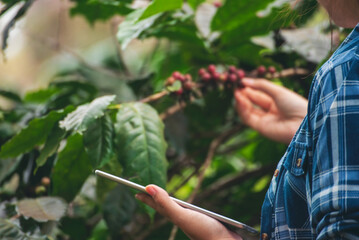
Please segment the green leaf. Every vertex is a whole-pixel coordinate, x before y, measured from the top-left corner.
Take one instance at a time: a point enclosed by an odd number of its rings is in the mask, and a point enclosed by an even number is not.
[[[2,182],[9,176],[13,173],[21,161],[22,157],[16,157],[18,158],[13,158],[1,159],[0,162],[0,183]]]
[[[146,104],[140,103],[130,103],[126,104],[123,104],[117,113],[115,126],[120,156],[120,162],[123,163],[124,169],[124,174],[131,177],[135,177],[135,181],[141,184],[146,185],[152,183],[156,184],[164,188],[166,183],[166,170],[167,164],[165,154],[167,145],[164,139],[164,126],[156,111],[153,108]]]
[[[205,1],[206,0],[187,0],[188,4],[194,9],[196,9],[201,3]]]
[[[20,18],[24,16],[27,11],[31,6],[35,0],[27,0],[18,10],[14,16],[10,20],[2,29],[3,29],[2,36],[2,44],[1,44],[3,52],[5,50],[7,46],[7,42],[9,35],[10,30]]]
[[[61,141],[65,136],[66,132],[57,125],[55,125],[47,138],[46,142],[39,156],[36,160],[37,169],[38,168],[44,165],[49,157],[56,152],[57,149]]]
[[[167,90],[171,92],[174,92],[179,90],[180,88],[181,90],[182,85],[180,81],[175,81],[173,85],[167,87]]]
[[[4,158],[15,157],[21,154],[28,152],[36,146],[40,145],[44,143],[48,135],[51,131],[55,123],[56,123],[64,117],[69,112],[73,109],[73,107],[69,107],[63,110],[55,111],[51,112],[47,115],[41,118],[33,119],[26,128],[22,129],[19,133],[1,147],[0,158]]]
[[[52,221],[56,221],[60,220],[60,218],[64,216],[67,208],[67,204],[61,199],[56,197],[42,197],[34,199],[25,199],[17,202],[17,209],[18,213],[26,218],[32,218],[37,221],[40,222]]]
[[[48,239],[47,237],[43,236],[31,236],[23,232],[19,226],[19,225],[9,220],[0,218],[0,239],[9,240],[17,239],[26,240],[44,240]]]
[[[153,16],[143,20],[138,21],[139,17],[143,14],[144,9],[138,9],[132,13],[127,16],[125,20],[119,26],[117,37],[118,40],[121,45],[122,50],[124,50],[132,40],[140,36],[141,33],[152,26],[155,21],[160,15],[160,14]]]
[[[107,195],[118,185],[117,183],[113,181],[109,181],[109,180],[104,178],[98,177],[96,180],[96,198],[101,202],[103,202]],[[122,171],[122,167],[120,163],[117,158],[117,156],[113,155],[109,162],[107,163],[102,167],[100,169],[111,174],[115,175],[120,176]]]
[[[89,125],[87,130],[84,133],[84,140],[83,138],[85,148],[88,155],[93,168],[101,167],[109,161],[112,153],[113,145],[113,134],[114,130],[113,127],[112,122],[109,116],[106,115],[97,119]]]
[[[60,127],[68,131],[73,130],[81,133],[87,129],[88,125],[96,119],[104,115],[104,112],[110,103],[115,99],[115,94],[110,96],[105,96],[94,99],[91,103],[79,106],[76,110],[67,115],[64,120],[60,122]]]
[[[57,161],[54,168],[52,177],[53,181],[53,195],[61,196],[68,202],[72,201],[74,197],[78,194],[83,184],[91,172],[91,165],[89,161],[88,157],[84,149],[82,136],[79,134],[75,134],[68,138],[66,146],[63,150],[59,153]]]
[[[94,228],[89,239],[90,240],[99,240],[108,239],[108,235],[109,235],[108,231],[109,231],[105,221],[102,219]]]
[[[274,8],[268,16],[263,17],[259,17],[255,15],[250,16],[244,21],[240,23],[235,27],[229,31],[224,31],[221,36],[221,41],[228,49],[228,50],[234,46],[236,47],[240,47],[240,43],[250,43],[250,39],[254,36],[258,36],[266,34],[273,30],[275,30],[291,25],[291,19],[285,19],[281,20],[277,19],[281,12],[285,11],[285,8]]]
[[[113,239],[120,239],[121,237],[122,230],[125,225],[131,221],[134,216],[137,207],[137,203],[135,199],[133,194],[128,187],[122,185],[118,185],[115,189],[110,192],[107,197],[103,204],[103,210],[104,218],[109,229]]]
[[[215,16],[212,21],[211,27],[213,31],[229,31],[246,22],[251,18],[255,16],[258,11],[263,9],[270,3],[274,0],[257,0],[245,1],[231,0],[227,0],[223,6],[219,8]]]
[[[51,97],[60,92],[60,89],[52,87],[50,87],[50,88],[38,90],[39,91],[29,92],[25,94],[24,100],[25,102],[42,103],[47,102]]]
[[[18,103],[22,102],[21,97],[15,93],[10,91],[2,90],[0,90],[0,96],[4,97],[11,100],[15,102],[20,102]]]
[[[77,3],[70,11],[70,15],[83,15],[87,19],[89,23],[93,24],[95,21],[100,20],[105,21],[116,15],[126,15],[133,10],[126,5],[130,1],[116,0],[109,1],[99,0],[72,0]]]
[[[140,20],[142,20],[152,16],[163,12],[177,9],[182,7],[183,1],[184,0],[170,0],[172,1],[164,0],[155,0],[151,2],[151,3],[145,10],[139,19]]]

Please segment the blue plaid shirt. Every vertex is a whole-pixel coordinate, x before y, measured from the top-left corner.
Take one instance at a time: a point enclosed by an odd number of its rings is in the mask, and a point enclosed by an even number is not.
[[[352,32],[332,56],[318,71],[313,81],[309,97],[308,113],[279,163],[265,198],[262,209],[261,237],[265,240],[270,239],[359,239],[359,23]]]

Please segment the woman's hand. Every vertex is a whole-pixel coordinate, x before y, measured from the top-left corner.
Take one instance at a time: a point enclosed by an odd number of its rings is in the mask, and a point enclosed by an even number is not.
[[[307,100],[301,96],[286,88],[272,83],[264,79],[255,79],[246,78],[242,80],[245,88],[236,90],[235,95],[237,106],[237,111],[243,122],[250,127],[256,130],[263,135],[273,140],[289,144],[292,138],[299,127],[307,112]]]
[[[142,193],[136,195],[136,198],[141,201],[153,208],[183,230],[184,233],[189,237],[194,240],[227,240],[242,239],[240,236],[230,231],[219,222],[212,218],[198,212],[184,208],[179,205],[170,198],[166,191],[159,187],[154,185],[149,185],[145,188],[149,195]]]

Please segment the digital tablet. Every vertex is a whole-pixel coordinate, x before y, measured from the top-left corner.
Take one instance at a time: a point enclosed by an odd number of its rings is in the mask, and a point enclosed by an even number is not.
[[[169,197],[174,201],[181,206],[201,213],[211,217],[219,221],[229,228],[233,231],[237,233],[245,240],[250,240],[259,239],[259,232],[255,229],[247,225],[237,221],[229,218],[207,210],[180,200],[172,197]],[[144,186],[135,183],[130,181],[108,173],[96,169],[95,174],[97,175],[130,187],[145,193],[147,193]]]

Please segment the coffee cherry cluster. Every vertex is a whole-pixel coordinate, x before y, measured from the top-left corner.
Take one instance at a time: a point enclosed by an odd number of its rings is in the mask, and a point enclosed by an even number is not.
[[[217,85],[217,86],[221,85],[227,88],[240,87],[242,87],[241,81],[246,75],[245,71],[242,69],[238,69],[234,66],[229,66],[227,70],[222,72],[218,71],[215,65],[212,64],[207,67],[207,69],[203,68],[201,68],[198,72],[199,77],[199,81],[203,83],[203,85],[211,84],[213,86]]]
[[[191,94],[200,92],[203,93],[210,89],[218,88],[221,89],[228,89],[239,88],[243,87],[241,80],[247,76],[256,78],[261,77],[265,77],[272,78],[276,72],[275,67],[271,66],[267,68],[264,66],[260,66],[256,69],[251,72],[246,72],[242,69],[234,66],[230,66],[225,69],[221,68],[216,68],[218,67],[212,64],[205,68],[199,69],[198,74],[198,80],[194,83],[192,76],[189,74],[183,74],[177,71],[173,72],[171,76],[167,78],[165,84],[168,88],[174,85],[176,81],[180,82],[180,88],[174,91],[172,91],[173,95],[179,96],[182,98],[188,98]]]
[[[274,66],[270,66],[267,68],[264,66],[262,65],[258,67],[256,71],[257,71],[257,77],[267,77],[269,78],[273,77],[273,76],[276,72],[276,68]],[[271,76],[266,76],[268,74]]]
[[[166,86],[171,86],[177,81],[179,81],[181,83],[181,87],[177,90],[173,92],[175,95],[179,96],[190,93],[194,86],[195,85],[193,81],[192,80],[192,76],[189,74],[184,74],[184,75],[177,71],[176,71],[168,78],[167,79],[165,83]]]

